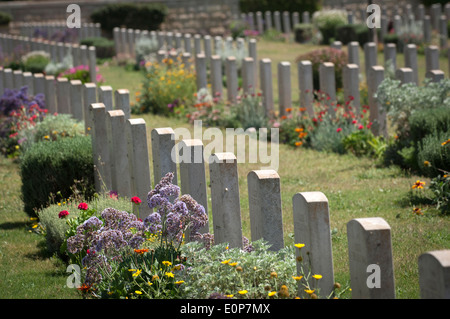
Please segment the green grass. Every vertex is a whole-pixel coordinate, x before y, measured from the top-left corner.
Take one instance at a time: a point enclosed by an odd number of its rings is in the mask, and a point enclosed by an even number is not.
[[[425,251],[450,248],[450,218],[439,214],[434,207],[421,205],[424,216],[412,215],[413,204],[410,200],[411,186],[419,177],[407,174],[394,167],[380,167],[373,159],[319,152],[307,149],[294,149],[285,145],[280,145],[279,154],[280,163],[278,171],[281,178],[281,190],[285,244],[292,244],[293,225],[292,208],[292,196],[299,192],[322,191],[329,200],[335,279],[342,284],[348,284],[349,276],[346,224],[353,218],[382,217],[391,225],[397,299],[419,298],[417,258]],[[15,298],[77,298],[76,290],[65,288],[66,275],[64,263],[57,258],[46,254],[45,239],[39,235],[29,231],[31,223],[24,212],[20,191],[20,179],[17,163],[1,158],[0,166],[0,297],[8,299]],[[139,91],[141,75],[137,72],[126,71],[122,68],[101,66],[99,71],[106,79],[105,85],[111,85],[113,89],[128,88],[132,99],[134,92]],[[275,44],[259,42],[258,58],[270,57],[275,66],[277,61],[286,60],[293,62],[296,56],[316,47],[296,44]],[[248,207],[247,175],[251,170],[260,168],[259,164],[238,164],[243,234],[251,238]],[[147,123],[149,146],[151,129],[159,127],[186,127],[192,131],[192,127],[182,119],[169,118],[148,114],[141,116]],[[296,68],[293,72],[292,88],[296,87]],[[419,55],[419,65],[423,69],[424,57]],[[209,182],[209,171],[207,166],[206,173]],[[440,66],[446,73],[448,68]],[[420,178],[426,181],[429,186],[429,179]],[[351,297],[348,292],[344,297]]]

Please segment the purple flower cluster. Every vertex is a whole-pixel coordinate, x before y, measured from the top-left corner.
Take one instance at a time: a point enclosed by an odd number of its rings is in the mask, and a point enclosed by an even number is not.
[[[76,233],[77,234],[67,239],[67,251],[73,254],[86,251],[86,255],[82,260],[82,265],[87,268],[85,283],[90,285],[101,280],[101,276],[99,272],[99,267],[110,269],[108,260],[120,258],[122,251],[127,247],[134,249],[138,249],[144,241],[145,233],[147,229],[142,221],[138,220],[136,216],[127,212],[118,210],[111,208],[107,208],[101,214],[100,218],[94,216],[87,219],[84,223],[77,227]]]
[[[144,222],[151,232],[155,234],[161,231],[161,235],[170,242],[176,241],[180,244],[183,239],[183,234],[188,230],[192,236],[198,233],[199,229],[207,224],[208,217],[203,206],[199,204],[189,195],[183,195],[179,198],[180,190],[177,185],[172,184],[174,173],[167,173],[155,187],[153,190],[148,193],[147,200],[149,207],[152,209],[156,208],[156,211],[147,217]]]

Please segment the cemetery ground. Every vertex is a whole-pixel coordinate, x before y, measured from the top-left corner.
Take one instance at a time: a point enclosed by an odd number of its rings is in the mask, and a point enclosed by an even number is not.
[[[350,154],[342,155],[321,152],[304,148],[294,148],[281,144],[279,148],[279,165],[278,174],[280,175],[285,245],[293,245],[292,196],[298,192],[319,191],[326,195],[329,203],[335,280],[345,287],[349,284],[349,275],[346,225],[352,218],[383,217],[391,227],[396,293],[396,297],[402,299],[419,298],[418,266],[417,261],[420,253],[450,247],[450,218],[440,214],[438,210],[424,201],[411,202],[411,192],[421,192],[419,199],[427,196],[427,189],[411,189],[411,185],[419,178],[429,184],[429,179],[411,175],[395,167],[383,167],[374,159],[363,157],[359,158]],[[17,163],[1,157],[0,164],[0,297],[5,299],[22,298],[81,298],[76,290],[65,287],[67,276],[64,262],[46,252],[45,238],[31,231],[32,222],[23,210],[23,201],[21,197],[19,169]],[[271,58],[274,69],[280,61],[291,61],[292,87],[297,88],[295,57],[316,47],[308,45],[289,44],[258,41],[258,58]],[[113,89],[129,88],[131,98],[138,92],[141,80],[140,73],[105,64],[100,66],[100,72]],[[243,235],[251,239],[248,207],[247,173],[260,168],[260,164],[240,163],[238,165]],[[145,118],[150,143],[150,129],[160,127],[183,127],[193,129],[185,120],[145,114],[131,116]],[[418,55],[419,74],[423,76],[425,61],[424,55]],[[448,75],[447,59],[441,58],[441,69]],[[413,207],[421,207],[423,215],[413,214]],[[293,89],[293,102],[298,100],[298,93]],[[398,65],[403,66],[402,55],[398,54]],[[364,55],[360,53],[361,65],[364,65]],[[206,169],[206,180],[209,181],[209,170]],[[351,297],[350,293],[345,293],[342,298]],[[275,77],[273,90],[277,89]],[[378,59],[383,62],[381,52]],[[275,68],[273,73],[276,78]]]

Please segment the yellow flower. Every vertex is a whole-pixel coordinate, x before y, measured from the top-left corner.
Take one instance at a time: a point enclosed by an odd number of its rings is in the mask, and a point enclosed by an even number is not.
[[[160,279],[161,278],[157,275],[155,275],[152,277],[152,281]]]
[[[428,167],[431,166],[430,162],[428,161],[424,161],[424,166]]]
[[[149,282],[146,283],[150,286],[154,284],[150,282]]]
[[[270,277],[273,278],[277,278],[277,273],[274,271],[270,273]]]
[[[47,134],[46,136],[45,134],[44,139],[49,140],[50,138]]]
[[[141,270],[137,270],[134,274],[131,275],[134,277],[135,277],[139,276],[142,271]]]
[[[232,260],[230,259],[226,260],[225,260],[220,263],[224,264],[227,264]]]
[[[294,245],[294,246],[300,249],[305,246],[305,244],[299,243],[297,244]]]
[[[297,281],[301,280],[303,277],[304,276],[293,276],[292,278]]]
[[[233,267],[237,265],[239,263],[235,262],[232,262],[234,263],[229,263],[229,265]]]
[[[37,220],[39,218],[35,217],[30,217],[30,220]]]
[[[178,285],[179,285],[185,282],[181,280],[182,281],[178,281],[174,283]]]
[[[286,285],[282,285],[280,288],[279,295],[282,297],[289,297],[289,293],[288,288]]]
[[[305,291],[307,294],[311,294],[316,290],[306,289],[305,289]]]
[[[166,266],[170,266],[173,264],[169,261],[163,261],[162,263]]]
[[[141,291],[137,290],[134,292],[139,295],[143,294],[142,293]]]
[[[277,293],[274,291],[272,291],[268,293],[268,296],[271,297],[275,295]]]
[[[32,226],[33,229],[38,227],[38,225],[36,224]]]
[[[224,295],[229,298],[233,298],[235,296],[231,294],[227,295]]]
[[[317,280],[321,279],[322,277],[322,275],[318,274],[314,274],[316,275],[311,276]]]
[[[244,295],[248,293],[248,291],[246,290],[240,290],[238,293],[242,295]]]
[[[174,278],[174,274],[171,272],[166,272],[165,275],[170,278]]]
[[[412,186],[413,189],[423,189],[423,187],[426,183],[419,180],[417,180]]]

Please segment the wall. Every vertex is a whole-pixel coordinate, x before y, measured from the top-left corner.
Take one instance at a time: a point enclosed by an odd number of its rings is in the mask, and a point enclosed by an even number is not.
[[[233,16],[238,16],[239,9],[238,4],[238,0],[180,0],[142,0],[141,3],[165,3],[169,9],[169,13],[166,22],[162,25],[162,29],[166,30],[215,35],[224,34]],[[0,2],[0,10],[11,14],[15,22],[37,22],[61,20],[66,20],[67,16],[66,9],[69,4],[74,3],[80,5],[81,11],[81,17],[83,22],[89,22],[89,17],[92,12],[105,5],[118,2],[137,2],[126,0],[80,0],[74,1],[72,0],[66,1],[26,1]],[[14,22],[10,26],[14,31]]]

